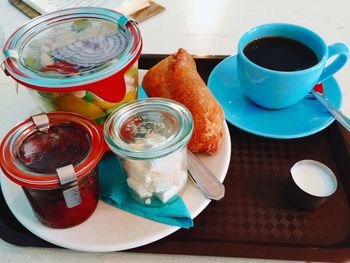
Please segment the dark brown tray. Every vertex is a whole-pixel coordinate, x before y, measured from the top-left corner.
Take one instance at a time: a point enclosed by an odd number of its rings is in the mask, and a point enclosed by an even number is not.
[[[242,257],[281,259],[289,259],[313,261],[341,261],[350,260],[350,211],[349,207],[350,193],[350,136],[337,123],[333,123],[330,127],[314,135],[299,139],[287,140],[270,139],[249,134],[229,125],[232,144],[232,151],[230,165],[225,181],[226,193],[225,198],[218,202],[211,202],[207,208],[194,220],[195,224],[194,228],[187,230],[182,229],[163,239],[145,246],[130,250],[136,252]],[[339,187],[335,194],[324,204],[318,209],[312,212],[307,212],[296,209],[285,200],[283,192],[292,165],[301,159],[313,159],[328,165],[335,173],[339,181]],[[53,245],[41,240],[26,230],[12,215],[1,196],[0,201],[1,214],[0,219],[0,237],[4,240],[13,244],[24,246],[52,247]],[[204,79],[207,79],[209,72],[222,58],[213,58],[203,57],[196,58],[199,71]],[[140,68],[148,68],[164,56],[143,56],[140,60]]]

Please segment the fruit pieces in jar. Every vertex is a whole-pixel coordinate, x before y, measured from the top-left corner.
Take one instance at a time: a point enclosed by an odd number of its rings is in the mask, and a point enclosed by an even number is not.
[[[45,72],[51,74],[61,73],[62,74],[72,74],[79,73],[79,67],[77,66],[64,61],[58,61],[60,60],[56,61],[52,64],[46,65],[42,67],[41,67],[40,71],[43,72]]]
[[[24,47],[21,54],[22,62],[27,69],[45,78],[60,79],[79,78],[88,75],[92,75],[103,71],[114,65],[117,61],[118,57],[124,50],[127,45],[126,37],[123,30],[116,24],[109,21],[97,19],[75,19],[66,21],[42,31],[41,33],[34,36],[30,40]],[[37,101],[43,110],[47,112],[54,111],[66,111],[78,113],[88,117],[94,120],[98,123],[103,122],[111,112],[125,103],[137,98],[138,72],[138,65],[136,61],[125,73],[124,78],[126,85],[126,93],[123,100],[116,103],[112,103],[102,99],[92,92],[83,90],[76,92],[54,92],[38,91],[34,92]],[[115,83],[115,87],[105,87],[114,90],[118,93],[118,83]],[[68,94],[73,96],[65,96]]]
[[[71,92],[52,92],[29,90],[33,96],[33,97],[44,111],[48,112],[55,111],[66,111],[81,114],[93,120],[97,123],[104,122],[110,113],[124,104],[137,99],[138,71],[137,62],[126,73],[124,78],[126,83],[126,94],[122,101],[115,103],[109,102],[101,98],[92,92],[83,90]]]
[[[94,104],[87,101],[83,99],[77,97],[72,94],[65,94],[54,99],[54,102],[56,110],[61,111],[66,111],[73,112],[84,115],[89,118],[94,119],[96,119],[104,116],[105,114],[103,110]]]
[[[71,67],[75,67],[73,71],[61,71],[67,77],[74,77],[78,74],[90,74],[90,71],[95,69],[100,70],[99,67],[116,59],[124,49],[126,41],[124,33],[119,29],[118,25],[108,21],[104,21],[96,19],[78,19],[76,20],[64,21],[52,27],[49,27],[31,38],[29,42],[24,46],[21,56],[23,59],[22,63],[29,69],[47,76],[52,75],[55,77],[55,71],[60,71],[60,68],[57,64],[66,63]],[[47,69],[52,67],[52,71]]]

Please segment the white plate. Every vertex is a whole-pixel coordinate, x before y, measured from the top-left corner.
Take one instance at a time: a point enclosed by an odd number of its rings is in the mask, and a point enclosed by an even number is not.
[[[11,181],[1,172],[1,188],[5,199],[10,209],[15,216],[30,232],[51,243],[59,246],[76,250],[95,252],[118,251],[138,247],[158,240],[176,231],[179,227],[171,226],[152,221],[118,209],[100,201],[99,202],[96,210],[90,218],[78,226],[66,229],[55,229],[49,228],[41,224],[36,218],[25,195],[20,186],[16,185]],[[228,127],[225,122],[223,139],[218,153],[214,156],[198,155],[202,160],[217,176],[221,182],[224,180],[228,169],[231,151],[231,145]],[[206,199],[200,190],[189,180],[182,197],[192,217],[195,218],[209,204],[210,200]],[[26,105],[22,105],[19,109],[13,108],[12,115],[23,113]],[[7,126],[14,126],[13,119],[7,119]]]

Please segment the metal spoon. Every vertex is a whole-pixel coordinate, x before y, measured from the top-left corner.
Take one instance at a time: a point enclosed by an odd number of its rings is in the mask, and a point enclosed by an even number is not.
[[[224,197],[225,191],[225,187],[201,160],[190,151],[188,149],[187,153],[188,161],[188,168],[190,177],[194,182],[201,190],[206,197],[213,200],[219,200]]]
[[[330,112],[337,121],[343,125],[343,127],[350,131],[350,119],[344,115],[341,111],[335,108],[329,101],[329,100],[315,90],[312,90],[310,93],[324,106],[326,107],[329,112]]]

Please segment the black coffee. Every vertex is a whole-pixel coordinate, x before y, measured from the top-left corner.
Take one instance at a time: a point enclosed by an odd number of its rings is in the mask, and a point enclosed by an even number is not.
[[[289,38],[281,37],[265,37],[253,41],[246,46],[243,51],[247,58],[256,64],[265,68],[280,71],[296,71],[306,69],[311,67],[317,64],[318,60],[316,55],[313,50],[304,44],[295,40]]]

